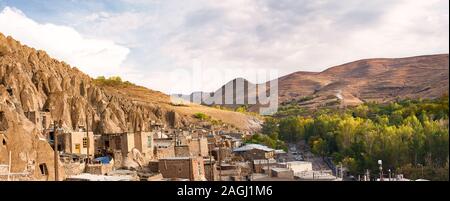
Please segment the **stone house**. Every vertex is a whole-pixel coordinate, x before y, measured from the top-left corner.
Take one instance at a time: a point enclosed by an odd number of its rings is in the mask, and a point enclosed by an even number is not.
[[[163,158],[159,159],[158,169],[164,178],[179,178],[188,179],[192,181],[206,181],[205,175],[204,162],[202,157],[169,157],[167,158]]]
[[[50,112],[46,111],[26,111],[28,112],[24,112],[24,114],[31,122],[35,124],[38,129],[43,130],[50,128],[52,121],[51,117]]]
[[[97,151],[100,155],[104,155],[105,152],[111,154],[117,151],[121,152],[122,156],[128,155],[134,148],[138,150],[145,158],[152,158],[153,156],[154,143],[153,142],[153,134],[150,132],[143,132],[140,131],[136,132],[129,132],[113,134],[105,134],[101,135],[98,139],[97,146]]]
[[[269,167],[277,167],[277,161],[274,159],[257,159],[252,161],[253,165],[253,171],[256,173],[264,173],[265,171],[266,170],[271,168]]]
[[[258,144],[247,144],[247,145],[234,149],[233,152],[237,155],[242,157],[243,159],[251,161],[258,159],[266,159],[273,158],[274,156],[274,149],[269,148],[266,146]]]
[[[58,150],[62,151],[66,153],[78,154],[87,155],[89,149],[89,155],[93,155],[95,153],[94,138],[93,132],[77,131],[75,132],[69,132],[58,135]]]
[[[208,142],[207,138],[201,137],[202,138],[198,138],[187,141],[187,144],[189,148],[190,153],[194,156],[200,156],[205,157],[209,156],[209,151]]]
[[[175,157],[175,143],[173,139],[171,138],[157,138],[159,139],[154,139],[154,154],[155,158],[158,158]]]

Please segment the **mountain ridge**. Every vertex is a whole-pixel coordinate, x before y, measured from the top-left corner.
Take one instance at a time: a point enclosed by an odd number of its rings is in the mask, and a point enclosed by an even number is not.
[[[278,87],[279,103],[295,102],[303,99],[309,99],[306,101],[301,101],[303,106],[311,108],[323,107],[327,105],[331,102],[339,102],[338,106],[348,106],[357,105],[367,101],[386,102],[401,98],[436,98],[444,94],[448,91],[448,54],[434,54],[432,55],[424,55],[400,58],[378,58],[362,59],[342,64],[328,68],[320,72],[315,72],[299,71],[285,75],[275,79],[278,83]],[[250,86],[258,88],[266,83],[255,84],[245,80]],[[226,83],[220,88],[215,93],[229,86],[235,79]],[[260,107],[257,105],[252,105],[251,110],[256,111]],[[224,105],[235,109],[238,104]],[[245,94],[245,98],[250,94]]]

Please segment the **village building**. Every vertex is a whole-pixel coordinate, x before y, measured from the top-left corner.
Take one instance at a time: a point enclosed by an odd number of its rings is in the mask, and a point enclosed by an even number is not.
[[[153,160],[148,161],[148,163],[147,167],[149,171],[155,173],[159,172],[159,160],[155,159],[151,159]]]
[[[246,160],[252,161],[258,159],[266,159],[273,158],[274,156],[274,149],[269,148],[266,146],[258,144],[248,144],[241,147],[234,149],[233,152],[237,155],[241,157]]]
[[[232,132],[225,134],[235,139],[241,140],[245,138],[245,134],[237,132]]]
[[[294,174],[293,171],[287,168],[271,168],[271,172],[270,176],[273,177],[283,178],[288,179],[292,179],[294,178]]]
[[[157,138],[159,139],[154,139],[154,154],[155,158],[158,158],[175,157],[175,143],[173,139],[171,138]]]
[[[253,171],[256,173],[265,173],[271,167],[275,167],[277,166],[277,162],[276,160],[271,158],[272,159],[257,159],[252,161],[253,167]]]
[[[105,175],[112,171],[113,171],[113,163],[104,164],[100,163],[96,163],[98,164],[86,164],[85,171],[87,173],[97,175]]]
[[[168,134],[167,136],[163,131],[152,131],[153,135],[153,138],[156,139],[162,139],[169,138]]]
[[[218,181],[219,179],[219,172],[217,170],[217,164],[215,160],[211,158],[212,159],[204,159],[204,162],[205,176],[208,181]]]
[[[224,147],[215,147],[211,152],[212,156],[217,160],[221,160],[222,161],[228,158],[231,158],[232,156],[232,150],[230,148]]]
[[[187,145],[178,145],[174,147],[175,157],[189,157],[194,155],[190,152],[190,147]]]
[[[205,137],[209,135],[210,133],[210,131],[205,129],[193,129],[189,132],[191,132],[192,138],[196,138]]]
[[[205,175],[204,162],[202,157],[170,157],[164,158],[159,159],[159,171],[163,176],[165,178],[179,178],[188,179],[192,181],[205,181],[206,179]]]
[[[288,157],[287,151],[286,153],[284,150],[274,150],[274,157],[277,161],[282,162],[286,161]]]
[[[99,155],[112,155],[115,153],[120,152],[122,156],[126,156],[131,153],[133,149],[137,149],[145,158],[153,158],[153,149],[154,145],[153,140],[153,134],[150,132],[143,132],[139,131],[137,132],[129,132],[113,134],[104,134],[97,138],[98,142],[97,143]]]
[[[194,156],[200,156],[205,157],[209,156],[209,151],[207,138],[201,137],[200,138],[192,139],[186,142],[189,148],[190,153]]]
[[[43,130],[48,129],[52,123],[52,121],[51,116],[49,111],[26,111],[28,112],[24,112],[24,114],[30,121],[36,125],[38,129]]]
[[[232,162],[239,167],[240,167],[241,171],[240,176],[241,177],[240,180],[249,180],[250,175],[253,173],[252,165],[251,162],[247,161],[242,162],[236,161],[238,162],[234,161]]]
[[[88,155],[88,153],[91,157],[93,155],[95,150],[94,141],[94,136],[93,132],[79,131],[75,131],[71,132],[65,132],[61,134],[58,135],[58,149],[59,151],[63,151],[65,153],[69,153],[83,155]]]
[[[277,166],[281,168],[286,168],[292,170],[294,174],[296,174],[304,172],[313,171],[312,167],[312,163],[311,162],[303,161],[289,161],[291,162],[279,163]]]
[[[82,174],[71,176],[66,179],[66,181],[137,181],[140,179],[139,178],[128,175],[113,175],[115,176],[107,175],[100,175],[96,174],[82,173]]]
[[[251,166],[252,165],[247,162],[228,162],[226,163],[222,162],[222,164],[219,164],[219,177],[221,181],[245,181],[250,179],[248,179],[252,173]]]
[[[139,150],[142,155],[143,153],[143,156],[149,158],[153,157],[153,151],[154,147],[153,138],[153,133],[149,132],[145,132],[139,131],[134,133],[134,144],[136,149]]]
[[[181,131],[179,132],[178,132],[173,136],[176,140],[177,144],[182,145],[186,145],[191,141],[193,137],[190,135],[188,131]]]
[[[241,176],[241,167],[235,164],[226,163],[222,163],[221,165],[220,163],[218,169],[219,173],[219,177],[220,181],[240,181],[242,177]]]

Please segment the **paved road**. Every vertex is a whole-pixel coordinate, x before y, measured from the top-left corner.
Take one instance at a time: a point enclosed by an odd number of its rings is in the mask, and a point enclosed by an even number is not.
[[[288,161],[294,161],[296,160],[294,154],[293,156],[293,152],[297,152],[301,154],[303,157],[305,162],[306,161],[312,162],[313,170],[318,171],[331,170],[323,160],[321,157],[316,156],[312,153],[311,153],[309,148],[304,141],[300,141],[299,143],[295,144],[289,144],[288,159]],[[295,147],[295,151],[293,151],[292,147]]]

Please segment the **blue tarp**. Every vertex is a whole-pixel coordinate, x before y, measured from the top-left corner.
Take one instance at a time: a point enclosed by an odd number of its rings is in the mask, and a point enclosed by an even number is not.
[[[103,156],[105,157],[100,157],[93,159],[96,161],[98,161],[102,164],[109,164],[111,160],[111,158],[107,156]]]

